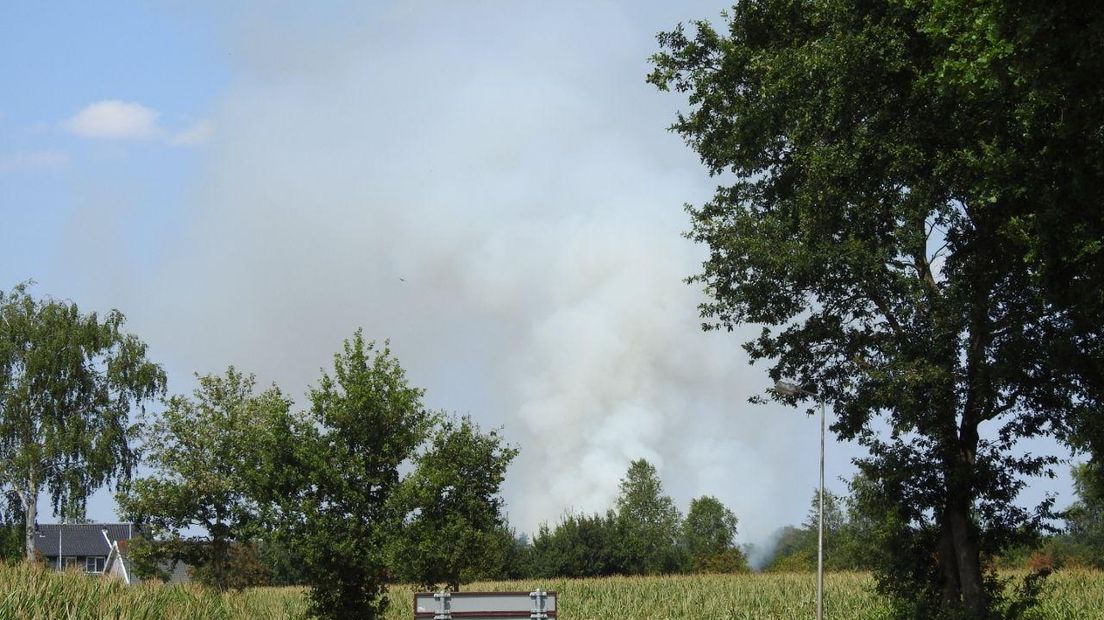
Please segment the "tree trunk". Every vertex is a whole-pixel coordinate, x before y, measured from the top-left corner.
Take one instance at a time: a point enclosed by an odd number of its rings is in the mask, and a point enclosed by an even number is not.
[[[954,607],[961,603],[961,590],[958,564],[956,557],[953,535],[946,511],[940,515],[940,534],[938,552],[938,560],[943,578],[942,593],[943,604],[948,607]]]
[[[980,550],[969,519],[968,506],[953,506],[948,509],[948,519],[953,537],[955,556],[958,568],[963,605],[972,617],[981,618],[988,607],[980,561]]]
[[[973,474],[976,463],[976,452],[979,439],[976,422],[977,416],[972,413],[972,408],[968,402],[956,436],[955,449],[949,450],[947,455],[945,501],[941,522],[941,556],[945,553],[948,533],[953,555],[945,560],[948,567],[953,566],[957,571],[957,585],[961,599],[960,603],[970,618],[982,618],[989,607],[980,558],[980,548],[976,529],[972,521],[971,510],[974,495]]]
[[[212,543],[212,570],[216,588],[222,590],[226,590],[226,574],[227,552],[228,545],[221,535],[214,535]]]
[[[24,539],[25,561],[29,563],[35,561],[35,553],[37,510],[37,489],[30,489],[26,492],[20,491],[18,493],[24,509],[25,520]]]

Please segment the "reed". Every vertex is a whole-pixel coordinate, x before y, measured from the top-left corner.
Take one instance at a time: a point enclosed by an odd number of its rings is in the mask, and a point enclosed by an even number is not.
[[[806,619],[814,616],[814,575],[805,573],[773,574],[712,575],[533,580],[469,584],[465,589],[490,591],[531,590],[538,587],[559,592],[560,617],[569,620],[620,620],[638,618],[681,620]],[[258,619],[303,618],[306,608],[305,588],[253,588],[238,592],[219,593],[193,584],[177,585],[144,584],[128,587],[116,581],[87,576],[78,572],[57,573],[36,566],[0,566],[0,620],[97,620],[106,619],[129,620]],[[1104,573],[1086,570],[1062,570],[1048,579],[1041,605],[1033,611],[1032,620],[1104,619]],[[831,573],[826,576],[826,617],[844,619],[879,619],[887,616],[887,604],[873,592],[873,581],[868,573]],[[386,620],[410,620],[413,616],[411,587],[398,586],[391,588],[391,606]]]

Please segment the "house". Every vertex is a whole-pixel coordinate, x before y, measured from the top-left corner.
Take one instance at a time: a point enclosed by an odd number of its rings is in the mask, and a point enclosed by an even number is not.
[[[132,523],[91,523],[86,524],[42,524],[37,526],[35,543],[37,552],[43,559],[46,565],[56,570],[77,569],[89,574],[117,578],[129,585],[140,582],[127,555],[130,541],[139,531]],[[167,574],[169,583],[185,582],[190,580],[189,567],[183,562],[165,561],[160,568]]]
[[[107,559],[115,542],[130,540],[136,531],[132,523],[99,523],[77,524],[63,523],[61,524],[41,524],[36,527],[35,547],[37,552],[44,560],[46,565],[59,570],[74,568],[90,574],[102,574],[105,570]]]

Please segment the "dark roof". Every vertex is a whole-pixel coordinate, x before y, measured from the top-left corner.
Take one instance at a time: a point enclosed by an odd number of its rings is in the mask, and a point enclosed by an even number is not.
[[[57,557],[60,542],[62,556],[107,556],[111,547],[105,538],[102,530],[106,528],[108,537],[112,540],[128,540],[136,530],[131,523],[91,523],[89,524],[40,524],[35,539],[36,550],[44,557]]]

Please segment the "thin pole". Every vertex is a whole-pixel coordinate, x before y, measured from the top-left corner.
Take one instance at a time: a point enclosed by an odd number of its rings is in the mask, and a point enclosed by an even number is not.
[[[62,560],[62,530],[60,522],[58,525],[58,555],[57,570],[61,572]]]
[[[817,587],[817,620],[822,620],[823,616],[823,547],[824,525],[824,471],[825,449],[825,409],[824,400],[820,398],[821,419],[820,450],[819,510],[818,537],[818,564]]]

